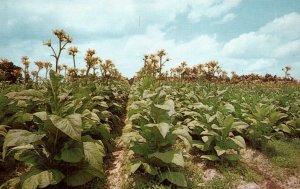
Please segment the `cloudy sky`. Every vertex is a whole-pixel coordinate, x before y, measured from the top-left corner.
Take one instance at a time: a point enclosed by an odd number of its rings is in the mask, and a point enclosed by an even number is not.
[[[154,52],[160,49],[165,49],[171,59],[166,68],[178,66],[183,61],[187,61],[190,66],[216,59],[226,71],[236,71],[240,74],[254,73],[263,74],[268,73],[283,75],[282,68],[289,64],[292,68],[292,76],[300,79],[300,0],[163,0],[40,0],[0,0],[0,57],[8,58],[18,65],[21,65],[20,60],[21,56],[26,55],[30,57],[31,61],[43,60],[54,61],[49,48],[41,44],[50,38],[55,43],[55,37],[52,33],[53,29],[62,28],[74,38],[73,45],[77,45],[80,51],[76,60],[81,68],[85,66],[83,59],[85,52],[88,48],[93,48],[102,59],[111,59],[124,76],[132,77],[141,67],[143,55]],[[60,62],[72,66],[72,58],[64,52]],[[32,65],[31,69],[37,69]]]

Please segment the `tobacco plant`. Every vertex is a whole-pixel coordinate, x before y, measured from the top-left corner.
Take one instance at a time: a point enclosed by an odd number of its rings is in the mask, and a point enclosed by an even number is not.
[[[140,100],[135,100],[128,108],[128,114],[131,124],[132,131],[123,136],[127,141],[129,137],[130,145],[130,149],[135,153],[131,163],[131,172],[134,173],[138,171],[148,174],[155,178],[158,182],[162,182],[166,180],[174,185],[184,187],[188,186],[183,172],[184,164],[184,159],[182,150],[177,149],[174,147],[178,138],[182,138],[186,141],[191,141],[191,138],[186,130],[185,130],[179,125],[174,125],[173,123],[175,111],[175,106],[173,101],[168,98],[164,90],[159,87],[155,91],[145,90],[143,91],[143,95],[139,97],[140,93],[136,93],[130,97]]]
[[[83,135],[83,129],[85,126],[85,119],[92,118],[96,119],[96,115],[87,110],[81,113],[77,112],[82,104],[77,100],[70,100],[69,91],[63,89],[62,76],[57,75],[51,69],[50,74],[50,80],[46,83],[44,91],[24,90],[26,91],[8,93],[7,96],[15,101],[24,100],[25,102],[34,101],[40,106],[40,110],[32,114],[32,131],[21,129],[13,129],[9,130],[5,137],[2,156],[3,159],[10,154],[13,154],[15,159],[30,165],[30,170],[19,177],[8,181],[1,186],[6,187],[13,185],[23,188],[43,188],[49,185],[54,185],[63,182],[70,186],[76,186],[81,185],[91,180],[96,177],[103,177],[103,169],[102,165],[105,154],[105,149],[101,140],[96,140],[88,135]]]

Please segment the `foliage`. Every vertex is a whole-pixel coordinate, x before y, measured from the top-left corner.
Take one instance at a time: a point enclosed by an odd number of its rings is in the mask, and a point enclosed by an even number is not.
[[[51,70],[50,73],[50,80],[46,81],[35,89],[30,89],[7,93],[4,103],[15,104],[17,109],[12,117],[17,119],[26,120],[21,128],[17,126],[15,119],[7,119],[12,121],[6,122],[12,127],[7,133],[3,145],[3,159],[12,155],[17,160],[31,166],[30,170],[18,178],[15,178],[6,182],[3,187],[10,184],[19,185],[23,188],[30,188],[45,187],[49,185],[53,185],[63,182],[70,186],[82,185],[96,177],[104,177],[103,162],[103,158],[106,154],[105,149],[109,150],[111,148],[110,127],[110,119],[113,115],[107,110],[116,111],[123,106],[118,104],[126,95],[126,90],[119,93],[120,88],[126,89],[126,86],[121,85],[117,82],[102,86],[98,83],[90,84],[81,88],[77,88],[73,86],[84,85],[87,81],[79,81],[72,85],[68,85],[63,82],[63,77]],[[12,116],[6,114],[7,117]]]
[[[138,89],[131,97],[136,99],[128,108],[128,114],[132,130],[122,137],[124,140],[129,143],[131,149],[134,153],[135,158],[132,161],[130,170],[133,174],[137,171],[141,171],[154,177],[160,182],[167,180],[168,182],[181,187],[186,187],[187,183],[184,175],[182,171],[184,166],[183,150],[177,150],[173,147],[176,143],[176,139],[180,138],[190,142],[191,138],[186,130],[185,130],[179,125],[174,125],[173,123],[175,112],[175,106],[173,100],[169,99],[168,98],[163,88],[159,87],[154,90],[155,91],[144,90],[141,97],[140,94],[141,90]]]
[[[22,78],[22,73],[21,75],[22,70],[21,68],[17,66],[12,62],[6,59],[1,59],[0,62],[0,82],[3,81],[5,81],[11,83],[16,83],[16,82],[21,80]]]

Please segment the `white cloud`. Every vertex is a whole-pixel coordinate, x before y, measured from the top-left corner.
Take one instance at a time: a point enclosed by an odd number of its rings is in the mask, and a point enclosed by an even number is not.
[[[297,40],[288,42],[284,44],[283,44],[274,50],[274,54],[275,56],[280,58],[282,57],[293,56],[300,55],[300,39]]]
[[[234,13],[231,13],[227,14],[222,18],[223,19],[218,22],[217,23],[221,24],[229,22],[235,19],[236,15]]]
[[[262,27],[258,31],[254,32],[245,33],[231,40],[225,44],[222,51],[222,55],[227,56],[249,58],[256,58],[260,57],[271,58],[282,58],[298,53],[300,50],[300,32],[299,27],[294,27],[300,25],[300,15],[296,13],[291,13],[278,18]],[[295,32],[295,31],[299,30],[299,33]]]
[[[229,0],[231,1],[225,0],[213,0],[209,1],[205,0],[196,0],[190,2],[194,2],[190,4],[191,11],[188,15],[188,18],[193,22],[198,22],[200,21],[202,17],[207,17],[214,18],[219,17],[222,15],[226,14],[234,8],[238,6],[240,4],[241,0]]]
[[[292,76],[300,80],[300,62],[293,62],[289,64],[292,68],[291,73]]]
[[[110,58],[114,61],[118,68],[122,70],[127,76],[131,76],[140,69],[143,65],[143,54],[153,53],[160,49],[166,49],[168,54],[167,56],[171,58],[171,63],[166,64],[166,68],[174,67],[180,64],[181,61],[186,61],[193,65],[199,63],[202,61],[207,61],[213,58],[212,54],[217,52],[219,48],[220,48],[215,36],[200,35],[193,39],[189,41],[182,43],[178,43],[172,39],[168,39],[165,33],[161,31],[158,27],[149,27],[145,34],[139,34],[132,36],[129,38],[124,37],[124,38],[116,40],[105,40],[100,43],[94,43],[80,44],[79,47],[86,49],[89,47],[96,49],[100,56],[102,54],[106,55],[106,58]]]
[[[13,30],[16,27],[21,24],[32,24],[32,27],[39,27],[39,29],[48,31],[49,27],[64,27],[66,30],[80,32],[86,34],[94,33],[101,34],[105,33],[127,35],[139,29],[139,16],[141,19],[141,27],[145,29],[154,24],[161,26],[175,19],[176,15],[187,6],[181,7],[179,3],[173,5],[169,2],[169,6],[161,6],[159,1],[145,2],[130,0],[125,0],[121,2],[116,0],[104,1],[106,0],[88,0],[84,1],[80,0],[75,0],[71,2],[67,0],[63,0],[51,1],[51,3],[45,3],[45,1],[31,0],[33,1],[21,0],[19,1],[9,1],[1,2],[1,6],[2,6],[10,10],[9,14],[5,15],[5,12],[0,13],[0,22],[7,29],[0,32],[10,32],[9,27]],[[173,9],[169,9],[169,8],[171,4]],[[11,14],[15,14],[12,17]]]
[[[223,49],[221,53],[225,56],[242,57],[251,57],[251,58],[268,54],[269,46],[269,40],[270,36],[262,34],[258,34],[254,32],[250,32],[250,33],[241,34],[240,36],[231,40],[225,44]]]
[[[271,35],[275,35],[281,40],[292,40],[299,39],[300,37],[300,14],[295,12],[293,12],[288,14],[287,14],[279,18],[274,19],[273,21],[267,24],[261,28],[260,29],[258,32],[258,33],[262,33]]]

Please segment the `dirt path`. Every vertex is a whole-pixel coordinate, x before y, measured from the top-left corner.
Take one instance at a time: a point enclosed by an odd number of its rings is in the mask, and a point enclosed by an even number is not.
[[[125,159],[126,155],[123,147],[117,147],[113,153],[112,154],[112,158],[110,163],[109,168],[107,171],[107,185],[108,185],[107,189],[122,189],[123,180],[125,175],[121,174],[124,172],[124,165],[123,160]]]
[[[123,182],[123,178],[124,180],[126,176],[127,175],[123,174],[126,166],[124,159],[125,161],[127,155],[124,149],[125,149],[123,145],[119,142],[122,134],[122,131],[125,125],[127,118],[127,112],[125,109],[125,112],[122,118],[122,122],[120,127],[118,131],[116,131],[117,133],[116,137],[113,142],[115,146],[113,150],[109,159],[106,171],[107,181],[107,189],[123,189],[124,187],[122,186]]]

